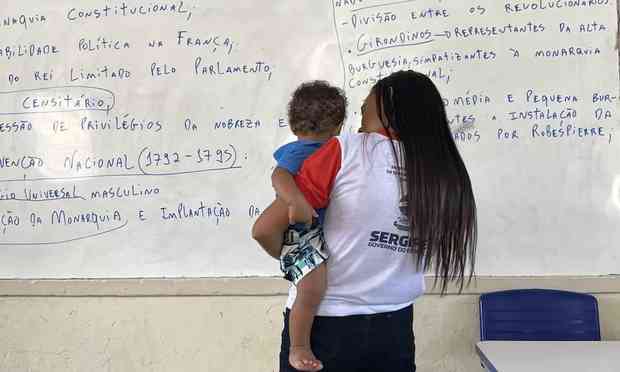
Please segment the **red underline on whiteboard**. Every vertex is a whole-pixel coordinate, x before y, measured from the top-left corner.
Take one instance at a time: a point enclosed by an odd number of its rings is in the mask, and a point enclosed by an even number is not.
[[[237,169],[241,169],[241,166],[230,166],[232,167],[206,169],[189,171],[185,171],[162,173],[140,173],[118,174],[97,175],[85,176],[61,177],[53,177],[31,178],[26,177],[15,179],[0,179],[0,183],[17,182],[53,181],[65,181],[102,178],[125,177],[143,177],[147,176],[151,177],[160,176],[171,176],[202,173]]]
[[[364,56],[370,54],[374,52],[388,49],[404,47],[415,46],[431,43],[435,41],[434,39],[430,39],[432,40],[428,40],[421,42],[405,44],[402,44],[390,46],[379,48],[373,49],[366,52],[357,54],[357,56]]]
[[[383,7],[387,6],[400,4],[405,3],[413,2],[416,0],[405,0],[403,1],[398,1],[387,3],[376,5],[369,6],[352,9],[351,12],[355,12],[367,9],[375,8],[379,7]]]
[[[125,223],[117,227],[107,230],[96,233],[74,238],[65,240],[58,241],[44,242],[0,242],[0,246],[28,246],[51,245],[61,244],[92,238],[113,232],[125,228],[128,224],[127,220]]]

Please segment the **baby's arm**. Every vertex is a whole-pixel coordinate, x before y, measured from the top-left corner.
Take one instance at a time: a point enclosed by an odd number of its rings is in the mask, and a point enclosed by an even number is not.
[[[311,224],[313,217],[319,216],[305,198],[303,194],[299,189],[296,184],[292,174],[284,168],[276,167],[272,174],[272,184],[279,198],[283,200],[288,205],[288,216],[290,224],[301,223]]]

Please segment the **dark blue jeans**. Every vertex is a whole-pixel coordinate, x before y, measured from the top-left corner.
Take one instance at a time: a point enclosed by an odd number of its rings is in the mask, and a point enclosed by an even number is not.
[[[415,372],[416,368],[414,360],[415,347],[413,329],[413,310],[412,305],[398,311],[369,315],[358,315],[342,317],[330,317],[316,316],[313,325],[311,339],[312,350],[324,366],[323,372]],[[280,356],[280,372],[290,372],[297,371],[288,364],[289,346],[289,309],[285,311]]]

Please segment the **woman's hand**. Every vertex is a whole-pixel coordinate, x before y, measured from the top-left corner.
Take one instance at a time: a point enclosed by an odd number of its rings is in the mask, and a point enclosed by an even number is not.
[[[272,183],[277,194],[288,206],[288,212],[289,224],[302,223],[309,225],[311,225],[314,217],[318,217],[317,213],[307,201],[297,186],[291,173],[282,168],[276,167],[272,175]]]
[[[313,218],[317,218],[318,214],[307,201],[303,195],[292,200],[288,206],[288,210],[289,224],[303,223],[307,225],[311,225],[313,221]]]

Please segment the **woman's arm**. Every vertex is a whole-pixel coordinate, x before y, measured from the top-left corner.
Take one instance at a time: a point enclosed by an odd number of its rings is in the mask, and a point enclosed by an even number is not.
[[[279,260],[283,241],[283,235],[289,225],[288,212],[288,206],[282,199],[277,198],[273,203],[263,211],[254,224],[252,228],[252,236],[267,253],[274,258]]]
[[[298,188],[291,174],[287,171],[281,168],[277,167],[272,176],[272,181],[278,195],[275,201],[263,211],[253,226],[252,231],[252,236],[270,256],[279,259],[283,241],[283,235],[289,225],[297,222],[312,223],[312,218],[318,215],[308,203],[301,192]]]

